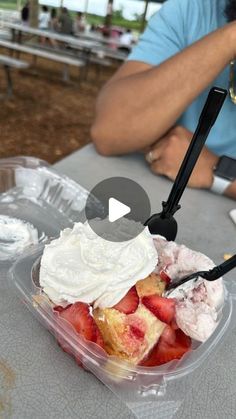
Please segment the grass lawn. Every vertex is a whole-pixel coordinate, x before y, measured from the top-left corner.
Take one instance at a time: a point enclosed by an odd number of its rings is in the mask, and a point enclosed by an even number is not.
[[[122,18],[117,18],[113,17],[112,22],[113,25],[132,29],[133,30],[139,31],[140,29],[140,22],[126,20]],[[88,14],[87,19],[90,24],[94,24],[97,25],[103,24],[104,20],[104,18],[100,16],[94,15],[89,15]]]
[[[8,0],[10,1],[4,0],[6,1],[0,1],[0,9],[6,9],[17,10],[17,2],[13,0]]]

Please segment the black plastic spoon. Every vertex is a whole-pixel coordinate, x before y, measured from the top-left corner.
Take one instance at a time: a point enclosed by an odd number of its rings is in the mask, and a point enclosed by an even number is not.
[[[173,280],[174,281],[169,283],[166,288],[166,292],[168,292],[178,287],[191,280],[196,279],[200,276],[208,281],[212,281],[216,280],[230,271],[236,267],[236,254],[235,254],[226,261],[210,270],[206,271],[199,271],[191,274],[182,278]]]
[[[181,208],[179,204],[180,199],[187,185],[189,179],[199,156],[201,152],[211,128],[214,124],[221,109],[227,94],[227,90],[216,87],[213,87],[210,91],[203,109],[199,118],[198,124],[178,173],[170,193],[167,201],[162,201],[162,212],[151,216],[145,223],[149,228],[150,234],[159,234],[163,236],[168,240],[173,240],[176,238],[177,230],[177,222],[173,216],[175,212]]]

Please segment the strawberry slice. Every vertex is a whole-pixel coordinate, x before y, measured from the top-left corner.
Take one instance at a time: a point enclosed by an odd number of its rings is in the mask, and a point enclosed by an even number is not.
[[[176,336],[176,340],[178,343],[180,345],[187,348],[190,348],[191,344],[191,338],[184,333],[181,329],[177,329],[175,332]]]
[[[60,306],[54,307],[54,311],[58,312],[60,317],[66,320],[73,326],[77,333],[83,336],[87,340],[95,342],[98,346],[104,347],[104,342],[101,334],[99,329],[89,311],[89,305],[85,303],[79,302],[75,302],[77,303],[71,304],[64,308]],[[61,342],[58,343],[64,348],[62,349],[69,353],[69,349],[65,350],[65,343],[63,346]]]
[[[157,366],[169,362],[174,359],[180,359],[186,352],[190,350],[191,344],[191,339],[183,333],[180,329],[176,330],[170,331],[171,328],[165,329],[158,342],[152,350],[148,357],[140,363],[144,366]]]
[[[104,348],[104,341],[101,333],[97,325],[95,323],[96,331],[96,335],[94,340],[93,341],[98,345],[103,348]]]
[[[130,314],[135,312],[138,306],[139,302],[139,297],[137,293],[136,288],[134,285],[128,292],[113,308],[125,314]]]
[[[163,269],[162,271],[160,271],[159,275],[162,281],[166,282],[166,284],[169,284],[171,281],[171,279]]]
[[[167,344],[171,346],[173,346],[175,344],[176,340],[176,331],[170,326],[166,325],[166,326],[161,335],[161,338],[162,342]]]
[[[188,349],[180,346],[172,347],[166,347],[165,351],[163,348],[161,349],[157,346],[148,359],[141,364],[144,366],[150,366],[148,367],[154,366],[158,366],[171,361],[175,359],[180,359]]]
[[[150,296],[146,296],[142,298],[142,303],[160,320],[165,323],[170,324],[173,319],[174,319],[175,313],[175,299],[161,297],[157,295],[152,295]]]
[[[60,317],[66,320],[73,326],[76,331],[86,339],[91,341],[96,338],[96,331],[94,319],[92,317],[89,312],[89,307],[87,304],[80,302],[75,303],[68,306],[63,310],[56,307],[54,310],[58,311]]]
[[[179,327],[176,322],[176,321],[175,317],[171,322],[170,324],[171,328],[175,330],[179,329]]]
[[[59,317],[63,318],[71,324],[78,334],[82,335],[86,339],[95,343],[104,349],[104,342],[101,334],[93,318],[90,314],[89,309],[89,305],[81,302],[75,302],[77,303],[71,304],[64,308],[60,306],[54,307],[54,311],[58,312]],[[65,352],[75,357],[76,362],[79,366],[84,367],[79,355],[74,353],[71,346],[66,339],[60,336],[56,336],[58,344]]]

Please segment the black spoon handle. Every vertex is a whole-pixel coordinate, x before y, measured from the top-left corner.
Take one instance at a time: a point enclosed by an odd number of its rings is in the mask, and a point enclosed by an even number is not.
[[[230,271],[231,270],[236,267],[236,253],[235,255],[228,259],[228,260],[217,266],[211,270],[206,272],[202,275],[201,276],[205,279],[209,281],[213,281],[219,278]]]
[[[163,202],[163,214],[165,218],[169,214],[173,215],[180,207],[178,204],[190,177],[199,156],[204,145],[211,128],[214,124],[227,95],[227,90],[216,87],[213,87],[210,91],[203,109],[199,118],[198,126],[197,127],[180,168],[170,193],[167,202]]]

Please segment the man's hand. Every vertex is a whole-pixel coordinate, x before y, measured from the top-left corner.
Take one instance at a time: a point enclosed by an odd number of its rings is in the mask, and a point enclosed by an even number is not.
[[[150,165],[152,171],[157,174],[166,176],[172,180],[175,180],[177,174],[193,135],[193,133],[181,126],[177,126],[173,128],[164,136],[154,144],[146,155],[146,159]],[[219,158],[211,152],[205,147],[204,147],[200,155],[189,181],[188,186],[195,188],[205,188],[207,189],[211,187],[213,179],[213,169]]]

